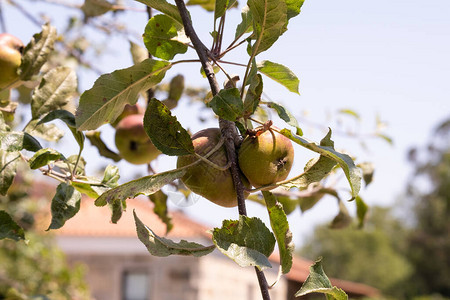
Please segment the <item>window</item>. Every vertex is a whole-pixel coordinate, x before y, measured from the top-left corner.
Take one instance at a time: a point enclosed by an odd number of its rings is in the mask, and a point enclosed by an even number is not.
[[[123,275],[123,295],[122,300],[149,300],[149,277],[147,272],[143,271],[126,271]]]

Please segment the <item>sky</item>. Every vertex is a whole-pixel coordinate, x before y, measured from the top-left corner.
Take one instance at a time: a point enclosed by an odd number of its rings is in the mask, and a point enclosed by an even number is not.
[[[326,134],[323,128],[330,127],[336,131],[334,137],[335,147],[346,151],[356,158],[358,162],[372,161],[376,169],[373,183],[361,191],[361,196],[370,205],[396,205],[398,199],[405,190],[405,186],[412,170],[406,159],[406,153],[411,147],[425,145],[436,125],[450,116],[450,57],[450,1],[446,0],[386,0],[372,1],[350,0],[345,1],[325,0],[306,0],[300,15],[291,20],[287,31],[270,50],[259,55],[258,61],[266,59],[288,66],[300,79],[300,95],[293,94],[280,85],[265,78],[265,93],[272,100],[286,105],[299,120],[306,137],[317,142]],[[336,200],[325,197],[315,208],[301,215],[298,210],[290,216],[289,220],[295,243],[300,247],[311,233],[315,225],[330,222],[337,212]],[[212,226],[219,226],[224,218],[237,218],[237,209],[225,209],[198,198],[196,203],[187,207],[171,205],[171,209],[181,209],[196,220]],[[131,65],[127,44],[116,37],[107,42],[114,49],[96,63],[102,71],[108,72]],[[27,20],[14,8],[4,6],[7,27],[11,33],[26,41],[40,29]],[[380,139],[364,138],[365,148],[361,146],[360,139],[339,135],[339,131],[354,128],[361,138],[373,132],[378,117],[386,126],[382,132],[393,139],[393,146]],[[187,74],[186,78],[187,84],[207,86],[207,82],[198,74],[199,66],[191,64],[174,68],[168,72],[168,78],[179,73]],[[209,45],[208,28],[212,26],[213,15],[200,14],[200,10],[194,9],[192,13],[194,26],[203,40]],[[184,112],[188,107],[183,104],[173,112],[184,126],[195,132],[205,126],[218,126],[213,121],[203,125]],[[139,35],[145,27],[146,19],[144,13],[130,13],[125,15],[127,21],[137,33],[134,42],[140,42]],[[297,147],[294,169],[299,170],[314,154]],[[234,36],[234,30],[240,16],[239,10],[233,10],[227,17],[228,26],[227,38]],[[123,179],[135,173],[144,172],[144,167],[136,167],[121,161],[119,165]],[[160,157],[153,166],[159,170],[173,168],[175,164],[173,158]],[[30,0],[21,2],[36,11],[43,10],[59,12],[59,7],[33,4]],[[265,210],[257,205],[248,204],[249,215],[267,219]],[[79,78],[81,87],[86,89],[91,87],[95,78],[91,73]],[[50,13],[54,25],[62,29],[64,17],[61,8],[61,14]],[[338,113],[342,109],[351,109],[359,114],[360,120]],[[245,63],[247,59],[236,51],[225,58]],[[103,135],[112,140],[113,132],[105,126]],[[185,58],[195,58],[195,53],[189,51]],[[346,203],[352,213],[355,208],[354,203]],[[230,68],[230,72],[243,72],[238,68]]]

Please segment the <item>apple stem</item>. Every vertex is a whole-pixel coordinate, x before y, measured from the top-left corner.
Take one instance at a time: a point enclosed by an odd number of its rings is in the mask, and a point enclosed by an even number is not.
[[[246,216],[247,214],[245,203],[244,190],[245,187],[241,181],[236,152],[235,141],[238,137],[236,128],[233,122],[219,118],[219,125],[224,141],[228,160],[231,164],[230,169],[236,191],[238,203],[238,210],[240,215]],[[183,23],[186,35],[189,37],[194,47],[201,62],[202,67],[208,80],[213,97],[220,92],[220,87],[217,81],[211,64],[210,63],[211,58],[209,50],[202,42],[197,35],[194,29],[185,4],[183,0],[175,0],[179,12]],[[270,300],[269,289],[264,273],[256,267],[255,268],[263,300]]]

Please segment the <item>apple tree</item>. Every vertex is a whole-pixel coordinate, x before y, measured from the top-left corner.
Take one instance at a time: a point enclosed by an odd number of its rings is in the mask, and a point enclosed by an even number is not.
[[[212,245],[202,245],[186,241],[176,242],[158,236],[139,219],[139,211],[134,212],[138,237],[153,256],[179,255],[204,256],[217,249],[242,267],[254,267],[264,299],[270,299],[263,270],[272,267],[268,258],[278,244],[282,275],[291,269],[294,246],[287,216],[298,207],[304,212],[326,195],[332,195],[339,202],[339,212],[331,225],[336,228],[345,227],[351,219],[342,197],[355,201],[359,220],[362,224],[367,207],[358,195],[363,177],[370,183],[372,170],[368,164],[355,164],[352,157],[335,149],[331,128],[320,141],[312,141],[304,136],[299,123],[287,107],[268,99],[264,85],[265,80],[274,80],[292,93],[299,94],[299,79],[287,66],[268,60],[259,60],[260,54],[270,49],[287,30],[292,19],[299,16],[304,0],[249,0],[243,4],[232,0],[202,1],[188,1],[188,5],[199,5],[206,10],[204,15],[212,18],[211,46],[207,47],[197,34],[195,23],[184,1],[137,0],[148,13],[148,24],[141,30],[145,51],[132,43],[133,65],[104,74],[100,74],[91,88],[79,91],[76,74],[64,58],[75,58],[80,65],[96,68],[82,57],[83,43],[79,40],[71,44],[49,22],[24,46],[7,34],[0,37],[1,94],[0,135],[0,195],[7,195],[21,164],[59,183],[52,198],[50,230],[56,230],[78,213],[82,194],[95,199],[95,206],[110,206],[112,223],[120,221],[127,199],[146,195],[155,203],[155,209],[170,231],[171,225],[166,206],[167,196],[161,188],[171,185],[186,193],[193,192],[221,206],[238,208],[239,218],[235,220],[223,220],[223,227],[212,229]],[[183,98],[200,99],[204,109],[212,111],[218,125],[191,135],[172,111]],[[311,274],[297,296],[319,291],[337,299],[346,298],[342,290],[331,286],[318,261],[311,269]],[[100,0],[85,0],[83,6],[65,4],[84,13],[86,27],[90,20],[128,9],[121,4]],[[188,64],[193,72],[203,72],[207,91],[186,88],[183,75],[166,78],[167,71],[180,64]],[[0,211],[0,238],[25,239],[25,233],[7,209]],[[148,175],[119,183],[119,171],[116,163],[122,158],[132,164],[148,164]],[[79,146],[68,156],[51,146],[61,137],[61,123]],[[86,173],[87,155],[96,151],[109,163],[101,176]],[[270,228],[256,216],[247,216],[246,199],[265,206],[270,219]],[[170,156],[177,160],[177,168],[161,172],[153,169],[151,162],[160,155]],[[293,169],[294,146],[310,150],[311,158],[303,169]],[[329,176],[341,172],[348,183],[348,195],[343,195],[325,181]],[[107,147],[100,134],[107,123],[114,127],[117,152]],[[13,122],[17,107],[30,110],[22,128]],[[25,87],[32,91],[28,106],[13,97]],[[238,14],[240,21],[234,29],[226,24],[226,15]],[[227,61],[226,57],[231,52],[238,53],[243,61]],[[230,65],[241,67],[239,75],[232,74],[227,70]],[[274,113],[281,122],[275,126],[266,112]],[[216,74],[225,75],[226,81],[221,87]],[[70,102],[76,98],[76,111],[70,110]],[[225,36],[233,40],[227,47],[223,46]],[[108,26],[109,30],[120,32],[122,27]],[[194,49],[196,58],[184,57],[190,55],[189,48]],[[240,13],[235,9],[241,5]]]

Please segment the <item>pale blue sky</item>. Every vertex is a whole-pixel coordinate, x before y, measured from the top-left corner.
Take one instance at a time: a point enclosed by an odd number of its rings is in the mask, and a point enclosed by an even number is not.
[[[371,205],[391,205],[404,190],[406,181],[411,169],[406,160],[406,152],[411,146],[424,145],[436,123],[450,117],[450,0],[394,0],[364,1],[306,0],[301,15],[291,20],[288,31],[282,36],[272,49],[261,55],[258,60],[267,59],[289,66],[300,79],[300,96],[290,93],[277,84],[265,79],[266,94],[273,100],[287,105],[295,115],[301,116],[307,110],[309,119],[327,126],[336,127],[336,118],[326,118],[344,108],[349,108],[359,113],[362,119],[360,125],[362,134],[373,130],[376,115],[388,124],[386,134],[394,139],[394,147],[380,140],[367,140],[368,151],[362,149],[358,143],[351,139],[336,135],[334,139],[337,149],[344,149],[362,161],[368,160],[374,162],[376,169],[374,183],[360,194]],[[297,211],[290,219],[295,240],[299,246],[314,224],[331,221],[337,209],[334,199],[324,199],[317,207],[302,216]],[[184,209],[190,216],[214,226],[220,226],[222,218],[237,218],[237,209],[225,209],[201,200],[195,205]],[[114,51],[98,63],[100,68],[106,72],[131,65],[127,44],[113,38]],[[6,21],[10,32],[26,42],[39,28],[31,24],[13,9],[6,7]],[[169,76],[181,72],[188,72],[187,83],[197,85],[203,81],[198,74],[198,67],[191,64],[170,70]],[[212,15],[197,15],[198,10],[193,11],[193,21],[203,39],[209,36],[205,29],[212,24]],[[193,121],[192,114],[186,114],[183,108],[173,111],[184,126],[195,130],[204,126]],[[142,32],[145,25],[145,14],[135,14],[128,19],[137,33]],[[321,131],[302,124],[307,138],[317,141],[324,135]],[[296,168],[303,168],[303,164],[315,154],[299,150],[296,160]],[[155,168],[166,169],[174,166],[174,159],[159,158]],[[264,210],[249,204],[249,215],[265,215]],[[232,24],[237,24],[240,13],[236,10],[229,14],[227,20]],[[95,77],[88,76],[81,80],[82,88],[90,88]],[[232,54],[226,59],[245,63],[246,56]],[[132,165],[121,163],[123,178]],[[235,25],[231,25],[229,36],[234,36]],[[346,124],[353,124],[352,118],[344,117]],[[231,73],[243,72],[238,68],[231,68]],[[354,203],[349,203],[348,208],[354,210]],[[56,18],[56,25],[61,28],[61,23]],[[31,4],[27,1],[19,1],[24,5]],[[195,58],[191,51],[187,57]],[[50,6],[52,10],[57,11],[54,6]],[[142,172],[145,168],[136,168]],[[33,9],[43,9],[39,6]]]

